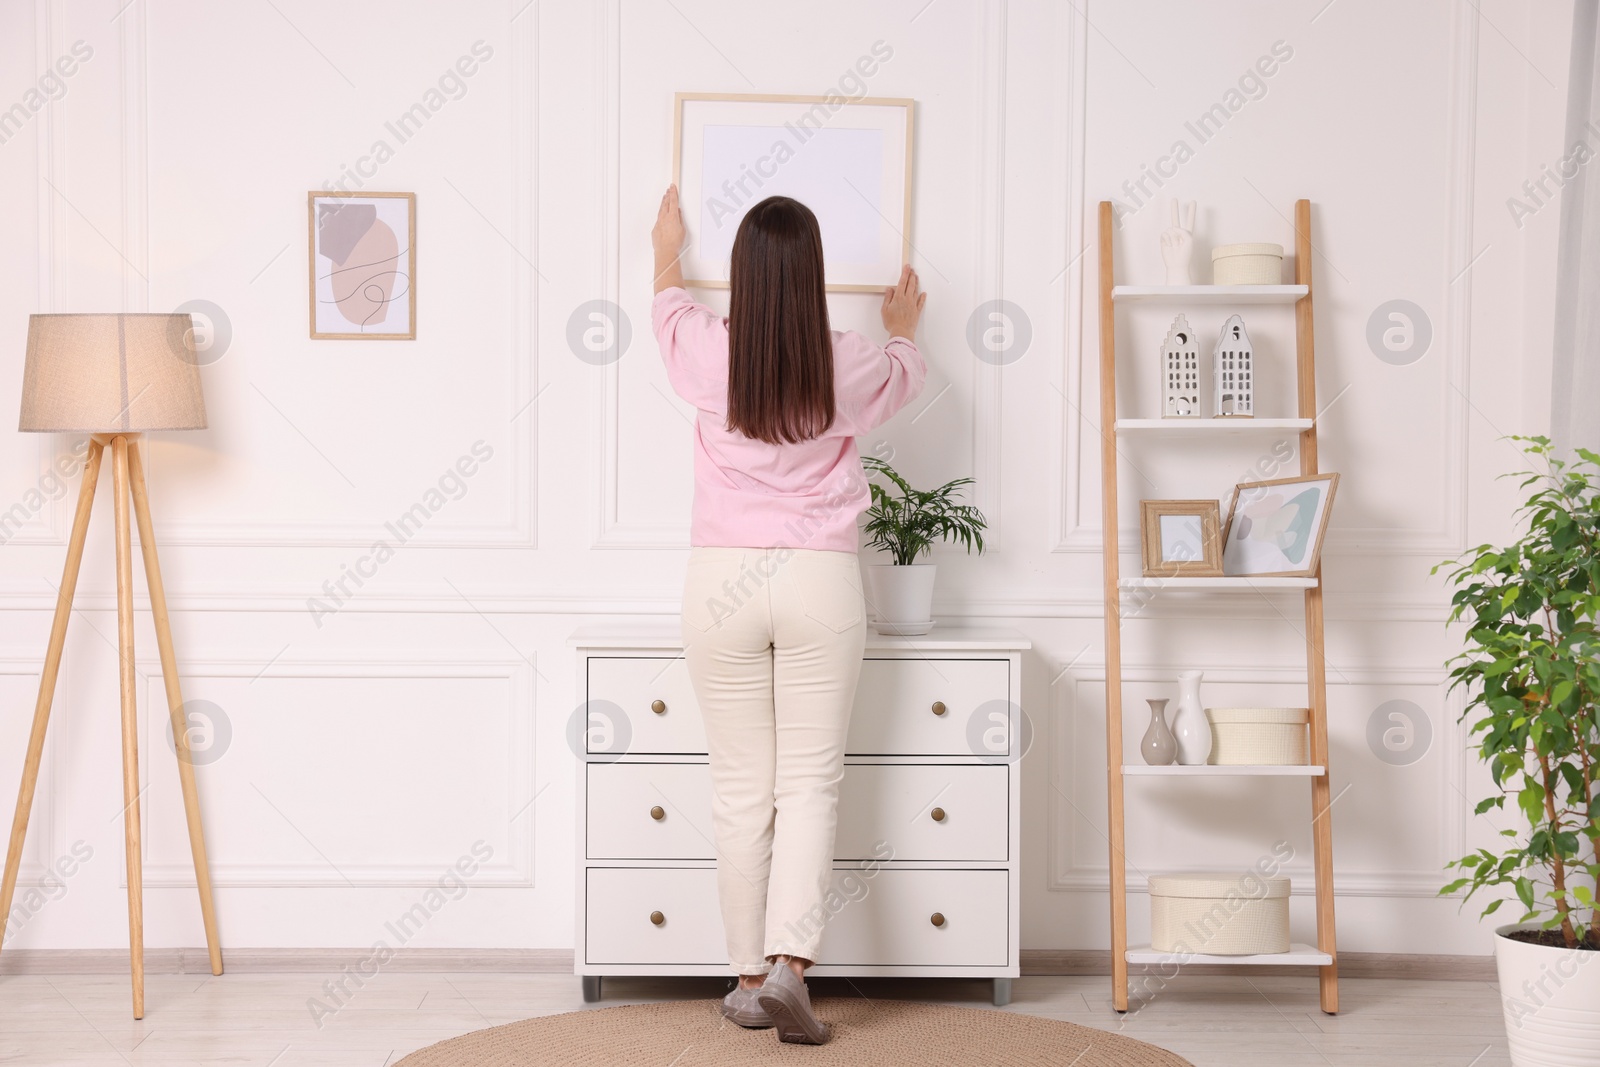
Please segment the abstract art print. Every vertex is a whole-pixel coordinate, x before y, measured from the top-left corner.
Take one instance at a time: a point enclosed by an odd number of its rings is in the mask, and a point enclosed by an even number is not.
[[[1225,575],[1259,576],[1315,577],[1318,568],[1321,548],[1339,478],[1336,472],[1269,481],[1242,483],[1235,488],[1224,539],[1223,568]]]
[[[310,335],[312,339],[416,339],[416,222],[415,193],[308,193],[310,282]]]
[[[746,210],[767,196],[784,195],[803,202],[817,217],[822,236],[826,287],[830,291],[880,291],[896,282],[911,250],[909,236],[913,101],[904,99],[849,98],[833,93],[821,97],[701,94],[679,93],[676,98],[674,168],[689,238],[681,262],[688,285],[727,288],[732,241]]]

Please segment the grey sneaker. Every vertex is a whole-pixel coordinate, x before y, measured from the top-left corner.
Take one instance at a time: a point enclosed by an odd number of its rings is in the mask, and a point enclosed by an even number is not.
[[[761,986],[756,992],[759,1005],[771,1018],[781,1042],[821,1044],[829,1040],[832,1028],[816,1018],[812,1012],[807,986],[786,963],[777,962]]]
[[[747,989],[737,985],[724,998],[722,1004],[722,1014],[742,1027],[751,1028],[769,1028],[773,1026],[773,1020],[757,1001],[761,988]]]

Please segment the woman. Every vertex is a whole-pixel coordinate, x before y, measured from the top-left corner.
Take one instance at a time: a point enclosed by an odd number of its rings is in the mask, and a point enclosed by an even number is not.
[[[821,1044],[830,1030],[813,1015],[802,972],[815,963],[831,880],[838,786],[866,630],[855,521],[871,500],[854,439],[884,423],[922,390],[927,366],[912,340],[926,299],[910,266],[883,297],[882,318],[890,338],[881,348],[858,333],[830,331],[819,226],[812,212],[794,199],[773,196],[753,206],[738,227],[732,251],[729,315],[724,319],[686,293],[679,262],[685,234],[675,185],[662,198],[653,234],[656,275],[652,320],[669,382],[695,409],[695,492],[682,624],[687,664],[702,712],[708,742],[720,903],[730,960],[740,982],[724,1001],[723,1014],[745,1027],[773,1026],[782,1041]]]

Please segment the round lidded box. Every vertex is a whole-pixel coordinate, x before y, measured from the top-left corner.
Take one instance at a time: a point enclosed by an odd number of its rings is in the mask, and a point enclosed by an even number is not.
[[[1248,874],[1234,877],[1211,875],[1150,876],[1149,882],[1153,950],[1235,956],[1289,952],[1289,878],[1264,878]]]
[[[1213,273],[1213,285],[1265,285],[1280,284],[1282,275],[1283,246],[1272,243],[1242,243],[1215,247],[1212,251]]]
[[[1213,744],[1208,763],[1215,765],[1303,765],[1308,764],[1308,728],[1310,713],[1308,708],[1208,708],[1205,713],[1212,726]]]

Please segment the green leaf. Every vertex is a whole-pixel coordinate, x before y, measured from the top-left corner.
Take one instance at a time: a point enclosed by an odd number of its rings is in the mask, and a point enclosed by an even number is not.
[[[1544,790],[1535,785],[1528,785],[1518,792],[1518,804],[1530,823],[1537,825],[1542,823],[1545,815],[1544,805],[1545,801],[1545,795]]]

